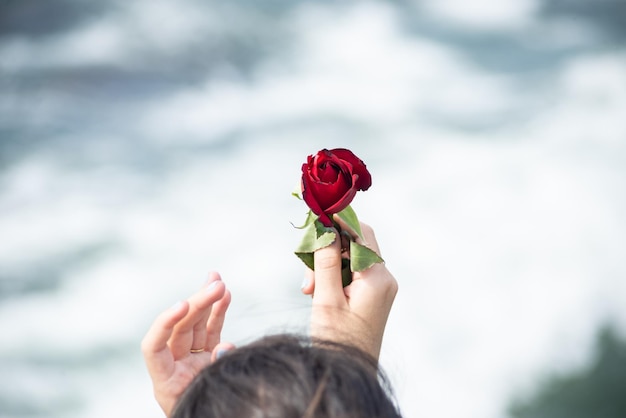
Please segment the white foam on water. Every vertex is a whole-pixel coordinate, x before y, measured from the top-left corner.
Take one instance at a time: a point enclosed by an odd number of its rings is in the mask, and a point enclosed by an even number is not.
[[[503,1],[491,0],[475,0],[461,5],[457,2],[449,0],[438,1],[428,0],[429,1],[417,3],[420,8],[436,17],[455,25],[475,28],[479,30],[492,29],[509,29],[523,27],[532,21],[541,4],[538,0],[507,0]]]

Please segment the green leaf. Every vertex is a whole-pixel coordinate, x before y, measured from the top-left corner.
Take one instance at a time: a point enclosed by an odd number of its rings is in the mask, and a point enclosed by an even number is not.
[[[314,253],[310,252],[295,252],[296,256],[297,256],[303,261],[306,266],[312,270],[314,270]]]
[[[314,269],[313,254],[317,250],[329,246],[335,241],[337,234],[330,228],[324,227],[321,223],[317,221],[315,216],[315,221],[307,224],[304,230],[304,235],[300,243],[294,252],[309,268]]]
[[[350,253],[351,269],[353,272],[357,272],[365,270],[377,263],[385,262],[382,258],[372,250],[368,248],[353,241],[350,241]]]
[[[334,235],[334,231],[331,227],[327,227],[321,223],[318,219],[318,217],[315,217],[314,224],[316,232],[316,235],[318,239],[322,236],[327,233],[333,233]]]
[[[351,207],[352,206],[347,206],[346,208],[337,214],[342,221],[347,225],[349,229],[349,233],[354,236],[355,235],[361,238],[361,240],[364,240],[360,226],[359,221],[355,212]]]
[[[305,229],[305,233],[300,244],[295,251],[298,252],[313,252],[321,248],[323,248],[331,244],[335,241],[336,236],[336,232],[330,231],[326,232],[319,236],[317,234],[317,229],[314,225],[310,225]]]

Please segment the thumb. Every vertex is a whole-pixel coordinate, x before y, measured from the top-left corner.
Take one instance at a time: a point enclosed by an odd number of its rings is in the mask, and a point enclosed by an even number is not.
[[[314,252],[314,266],[315,288],[313,300],[316,303],[327,305],[340,305],[345,304],[345,296],[343,290],[341,272],[341,260],[340,239],[336,238],[332,244]]]

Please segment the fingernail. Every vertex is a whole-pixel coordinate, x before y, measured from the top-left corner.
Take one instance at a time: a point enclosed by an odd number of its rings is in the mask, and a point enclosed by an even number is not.
[[[182,301],[179,301],[170,307],[171,312],[172,311],[176,311],[180,309],[182,305]]]
[[[305,290],[303,289],[308,286],[309,282],[309,279],[306,277],[305,277],[302,282],[301,285],[301,290]]]
[[[207,286],[207,291],[209,292],[213,290],[217,285],[219,281],[217,280],[212,282]]]
[[[219,359],[229,351],[228,349],[220,349],[217,351],[216,358]]]

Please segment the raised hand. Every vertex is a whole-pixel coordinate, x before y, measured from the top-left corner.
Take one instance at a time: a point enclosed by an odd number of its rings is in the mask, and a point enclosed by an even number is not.
[[[343,289],[341,278],[341,245],[338,238],[332,245],[315,251],[315,271],[307,270],[307,279],[302,288],[303,293],[313,295],[311,326],[312,337],[352,344],[364,350],[375,358],[379,357],[386,322],[398,288],[398,283],[383,263],[377,263],[365,271],[353,273],[353,282]],[[356,237],[357,242],[370,248],[380,255],[380,251],[372,228],[365,224],[360,223],[365,242]],[[345,231],[346,229],[339,218],[335,217]]]
[[[233,348],[232,344],[220,342],[222,328],[224,323],[226,312],[231,300],[231,295],[217,273],[211,273],[207,284],[187,300],[178,303],[158,316],[142,341],[142,352],[153,383],[155,398],[167,416],[171,414],[180,396],[200,370],[213,362],[222,351]]]

